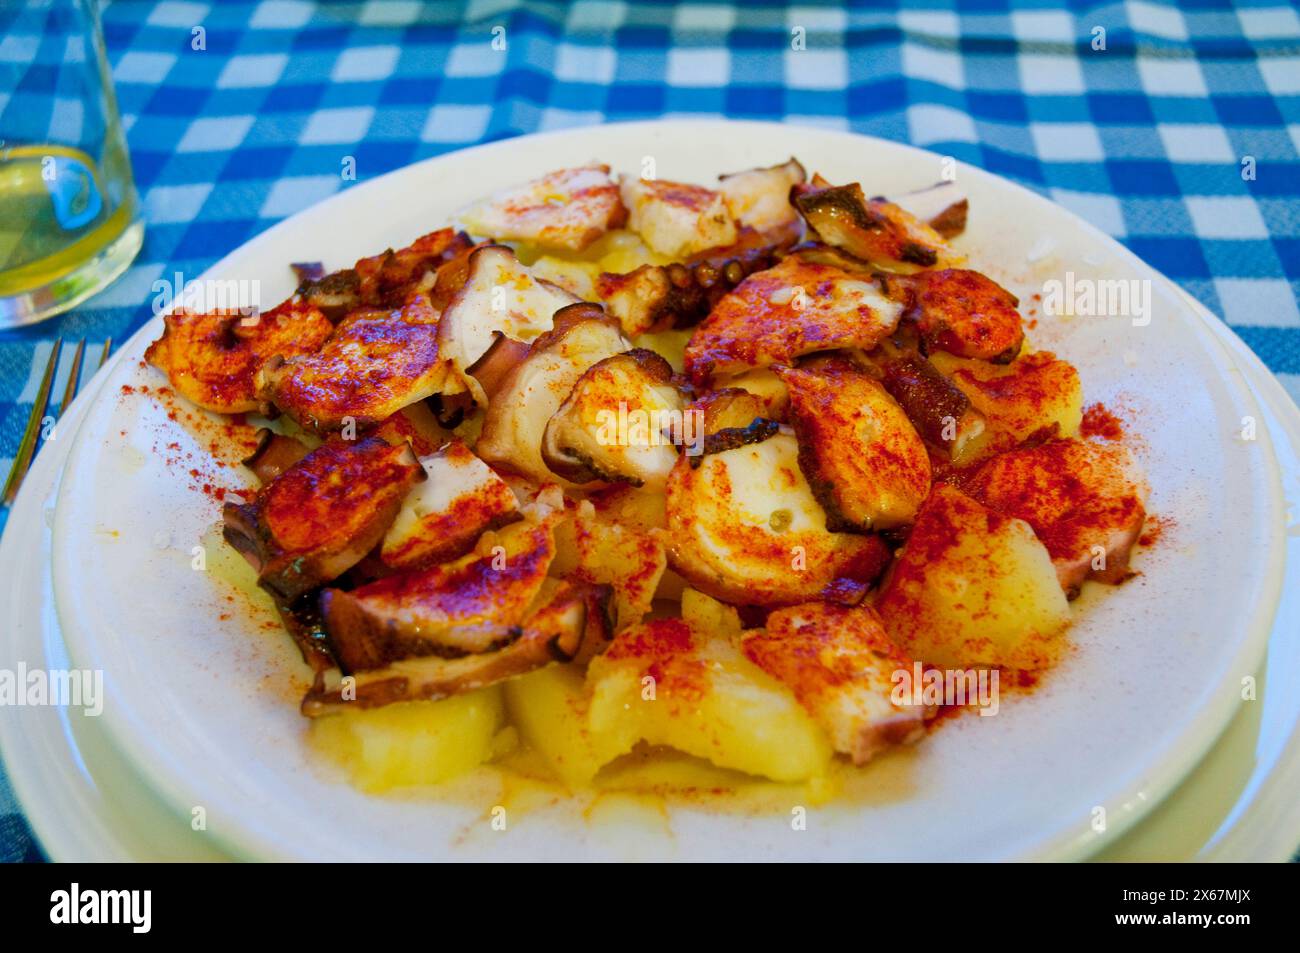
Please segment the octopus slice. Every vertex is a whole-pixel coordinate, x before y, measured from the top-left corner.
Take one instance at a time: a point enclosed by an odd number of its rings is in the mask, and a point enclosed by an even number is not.
[[[889,548],[875,535],[834,533],[827,529],[827,517],[798,465],[798,443],[793,435],[778,431],[756,441],[705,455],[696,467],[688,457],[680,457],[669,478],[667,490],[667,542],[671,567],[702,592],[721,600],[750,605],[787,605],[820,598],[850,604],[858,602],[889,559]]]
[[[478,248],[468,256],[465,280],[442,314],[438,334],[439,351],[454,366],[474,403],[487,404],[487,394],[473,373],[502,337],[527,344],[552,328],[555,313],[579,300],[567,291],[535,277],[515,256],[512,250],[504,246],[491,245]]]
[[[402,308],[391,311],[356,311],[340,323],[319,351],[286,360],[271,360],[258,374],[258,395],[276,406],[304,429],[323,434],[342,429],[350,423],[360,430],[376,425],[408,405],[421,401],[440,391],[449,372],[438,346],[438,315],[425,296],[417,296]]]
[[[354,566],[379,542],[397,513],[408,490],[423,473],[409,446],[393,446],[376,437],[354,442],[335,440],[324,444],[268,483],[249,504],[227,503],[223,509],[224,539],[248,560],[258,573],[258,584],[288,604]]]
[[[719,188],[731,217],[738,225],[769,233],[781,229],[787,229],[799,223],[799,214],[790,201],[791,189],[807,180],[806,169],[793,157],[785,163],[767,168],[759,168],[719,176]]]
[[[817,176],[812,183],[793,186],[790,199],[803,216],[811,230],[823,241],[873,266],[887,270],[908,273],[942,264],[950,255],[943,236],[895,204],[881,197],[867,199],[858,183],[834,187]]]
[[[383,540],[380,557],[386,567],[402,570],[418,569],[459,558],[473,549],[481,534],[522,518],[517,501],[507,484],[459,439],[453,439],[434,453],[419,458],[428,478],[412,488]]]
[[[836,356],[816,359],[799,367],[777,369],[790,395],[790,413],[799,448],[799,464],[813,492],[827,513],[827,528],[838,531],[864,531],[895,528],[911,523],[930,489],[931,469],[928,451],[904,412],[880,383],[846,357]]]
[[[505,631],[507,642],[489,651],[448,657],[433,654],[396,659],[382,667],[353,673],[348,684],[338,670],[322,672],[302,703],[302,714],[317,717],[353,707],[370,708],[410,700],[435,700],[475,690],[556,663],[565,663],[602,652],[611,640],[609,587],[553,579],[545,581],[536,605]]]
[[[790,255],[772,268],[750,275],[734,291],[722,298],[696,330],[685,348],[685,372],[695,386],[706,386],[714,375],[726,375],[776,364],[793,364],[796,358],[816,351],[845,348],[871,349],[896,329],[904,306],[889,297],[870,275],[848,272],[834,266],[806,260],[801,255]]]
[[[890,293],[903,295],[907,305],[902,320],[915,324],[927,351],[942,350],[959,357],[979,359],[1000,363],[1010,362],[1019,353],[1024,337],[1017,297],[980,272],[962,269],[941,269],[921,272],[911,276],[889,278]]]
[[[429,294],[442,268],[473,246],[469,236],[450,228],[443,228],[419,237],[402,249],[389,249],[377,255],[358,260],[353,267],[325,274],[318,263],[313,263],[308,271],[298,271],[302,279],[294,298],[315,306],[336,322],[357,308],[394,308],[403,306],[413,294]]]
[[[298,648],[303,659],[318,679],[338,670],[338,663],[333,653],[319,608],[319,601],[313,591],[290,603],[276,596],[274,602],[282,623]]]
[[[592,165],[554,171],[527,183],[504,190],[462,214],[461,220],[473,233],[509,241],[523,241],[543,249],[575,252],[583,250],[611,229],[621,226],[626,219],[617,184],[610,179],[608,165]]]
[[[726,248],[709,250],[685,261],[668,265],[647,264],[623,274],[603,273],[596,280],[596,293],[629,336],[695,324],[706,315],[719,300],[752,273],[771,267],[788,248],[798,240],[798,233],[771,234],[743,228],[737,242]]]
[[[770,612],[764,629],[747,632],[742,643],[743,653],[759,667],[791,689],[798,701],[827,733],[836,751],[847,755],[859,766],[888,746],[916,741],[924,732],[925,721],[935,710],[924,705],[898,705],[893,702],[895,672],[912,669],[912,661],[893,645],[878,614],[870,607],[846,607],[815,601]]]
[[[431,409],[429,401],[408,405],[388,418],[373,430],[370,435],[381,437],[391,444],[398,445],[408,442],[418,457],[426,457],[434,453],[454,439],[454,433],[440,425]]]
[[[310,453],[310,448],[296,438],[277,433],[267,428],[260,428],[255,435],[258,443],[253,453],[241,462],[253,472],[263,484],[270,483],[283,472],[293,467]]]
[[[254,412],[265,408],[256,392],[256,375],[265,364],[277,358],[291,358],[313,353],[324,344],[334,328],[322,312],[308,304],[288,301],[264,313],[249,316],[221,313],[172,312],[164,316],[164,333],[146,349],[146,361],[165,372],[176,392],[201,408],[227,414]]]
[[[512,369],[489,404],[475,452],[488,464],[506,469],[540,483],[557,482],[558,474],[553,473],[543,458],[543,445],[547,426],[583,374],[591,365],[631,347],[616,324],[595,305],[582,303],[569,306],[556,313],[553,328],[534,340],[526,358]]]
[[[555,554],[554,517],[527,524],[518,524],[486,539],[478,550],[460,559],[423,570],[385,577],[352,590],[328,589],[321,594],[321,607],[335,653],[346,671],[354,672],[380,668],[397,659],[429,655],[449,657],[489,651],[513,641],[517,627],[540,592]]]
[[[621,180],[620,189],[623,203],[628,211],[628,227],[639,234],[653,251],[670,259],[683,259],[697,252],[730,245],[737,240],[737,227],[730,214],[722,193],[699,186],[662,180],[637,179],[624,176]]]
[[[620,482],[661,490],[678,456],[674,444],[683,442],[683,398],[673,381],[673,370],[666,360],[651,350],[636,348],[601,360],[585,370],[545,427],[541,448],[543,460],[551,471],[577,485],[599,481]]]
[[[1145,518],[1146,486],[1130,451],[1121,445],[1081,439],[1058,439],[1000,454],[983,465],[966,488],[971,495],[994,511],[1026,521],[1047,549],[1063,590],[1073,598],[1086,578],[1115,584],[1127,578],[1130,553],[1141,533]]]
[[[871,356],[882,370],[881,383],[903,410],[919,435],[930,445],[938,449],[950,460],[959,458],[967,445],[984,433],[986,422],[984,416],[972,406],[966,394],[949,379],[939,372],[926,357],[914,351],[896,351],[888,341]]]

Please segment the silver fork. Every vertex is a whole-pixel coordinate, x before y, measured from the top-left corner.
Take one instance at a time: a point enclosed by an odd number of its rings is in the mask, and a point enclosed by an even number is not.
[[[32,410],[4,487],[1,503],[5,506],[11,506],[30,467],[42,429],[42,423],[46,415],[50,393],[62,351],[62,337],[56,339],[52,348],[34,401]],[[74,353],[62,399],[54,416],[57,421],[76,396],[80,378],[86,342],[83,337],[78,343]],[[111,337],[105,340],[96,371],[103,366],[111,352],[112,342]]]

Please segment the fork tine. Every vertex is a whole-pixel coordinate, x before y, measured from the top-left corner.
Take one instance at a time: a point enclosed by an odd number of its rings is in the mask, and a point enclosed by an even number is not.
[[[72,361],[63,395],[58,411],[58,416],[61,417],[76,396],[78,388],[86,342],[85,338],[81,338],[78,343]]]
[[[100,358],[96,368],[97,371],[105,365],[112,351],[113,341],[111,336],[105,339],[101,352]]]
[[[42,422],[48,403],[49,396],[62,348],[62,338],[58,337],[54,342],[33,406],[31,413],[3,491],[2,502],[5,507],[11,505],[28,470],[34,453]]]

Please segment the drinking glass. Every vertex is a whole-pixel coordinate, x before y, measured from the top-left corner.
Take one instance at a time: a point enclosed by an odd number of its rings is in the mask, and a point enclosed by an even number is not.
[[[108,67],[96,0],[0,0],[0,327],[29,324],[66,311],[108,285],[126,269],[141,247],[144,227]]]

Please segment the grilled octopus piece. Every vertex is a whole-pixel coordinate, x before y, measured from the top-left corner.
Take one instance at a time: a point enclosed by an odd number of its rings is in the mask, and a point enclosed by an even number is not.
[[[248,560],[258,573],[258,583],[279,600],[290,603],[357,564],[383,537],[409,489],[424,473],[408,445],[394,446],[375,436],[356,442],[337,440],[328,442],[276,477],[248,504],[227,503],[223,509],[224,539]]]
[[[310,452],[310,448],[297,439],[276,433],[267,428],[260,428],[256,434],[258,445],[250,456],[241,461],[243,465],[251,469],[263,484],[269,483],[286,470],[294,466]]]
[[[382,667],[352,673],[352,684],[345,688],[339,669],[321,670],[301,706],[302,713],[311,718],[350,708],[371,708],[408,700],[433,700],[464,693],[517,676],[555,662],[569,662],[601,652],[612,640],[611,587],[578,582],[550,580],[550,597],[506,631],[505,643],[488,651],[452,656],[428,654],[392,660]]]
[[[148,362],[166,373],[177,393],[206,410],[231,414],[265,410],[256,393],[256,378],[261,369],[272,361],[314,353],[328,339],[333,327],[319,310],[306,303],[291,300],[260,314],[173,312],[164,316],[164,333],[148,347],[145,356]]]
[[[325,673],[338,668],[338,663],[331,646],[315,593],[310,593],[291,603],[279,598],[274,600],[282,622],[293,639],[303,658],[319,680]]]
[[[447,376],[447,363],[442,359],[437,340],[439,317],[426,295],[415,295],[400,309],[357,310],[341,321],[318,351],[288,360],[271,359],[258,370],[256,382],[258,396],[278,408],[305,429],[324,434],[345,428],[350,421],[360,428],[374,427],[405,407],[424,400],[441,389]]]
[[[667,265],[645,265],[625,274],[602,273],[597,280],[597,292],[610,314],[617,318],[628,335],[633,336],[651,331],[691,326],[703,319],[720,299],[749,275],[772,266],[798,239],[800,230],[796,227],[767,233],[745,228],[738,242],[726,248],[708,250],[684,261]]]
[[[914,350],[899,350],[889,341],[871,355],[883,372],[881,382],[886,390],[898,403],[919,435],[930,445],[941,450],[949,459],[957,457],[965,443],[984,432],[986,424],[984,416],[972,406],[964,392],[938,371],[927,358]]]
[[[948,252],[943,236],[896,204],[882,197],[867,198],[857,182],[836,187],[816,176],[813,182],[793,186],[790,194],[791,202],[803,216],[814,235],[823,241],[871,265],[891,271],[909,273],[938,265]]]
[[[454,261],[474,245],[467,234],[448,228],[443,228],[420,237],[401,250],[389,249],[378,255],[358,260],[353,267],[325,274],[317,262],[295,266],[301,281],[294,297],[317,308],[335,323],[352,311],[362,307],[399,307],[414,293],[431,291],[441,266]]]
[[[684,373],[696,388],[751,369],[793,364],[799,357],[819,351],[846,348],[870,349],[896,331],[904,305],[888,295],[874,275],[862,269],[851,271],[816,260],[802,253],[786,255],[776,266],[752,274],[719,301],[693,333],[684,350]]]
[[[996,363],[1008,363],[1019,354],[1025,338],[1016,296],[983,274],[972,270],[951,268],[924,271],[908,276],[889,276],[885,278],[890,294],[905,303],[903,321],[914,325],[927,352],[942,350],[959,357],[986,360]]]
[[[512,631],[543,590],[549,567],[555,556],[554,518],[503,535],[498,552],[472,553],[460,560],[383,578],[350,591],[328,588],[321,594],[321,606],[336,654],[347,671],[378,669],[397,659],[428,655],[456,656],[493,650],[512,640]]]
[[[637,347],[601,360],[586,369],[546,425],[541,446],[543,460],[551,471],[576,484],[606,481],[661,488],[678,455],[670,440],[646,427],[638,433],[630,427],[625,440],[608,441],[601,422],[604,417],[621,414],[654,422],[682,414],[683,396],[674,382],[672,366],[656,352]]]

